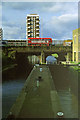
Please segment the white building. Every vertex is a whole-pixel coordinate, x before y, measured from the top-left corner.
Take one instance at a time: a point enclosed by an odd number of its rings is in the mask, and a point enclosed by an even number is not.
[[[28,14],[26,18],[26,36],[27,40],[29,38],[39,38],[39,23],[40,19],[39,21],[39,15],[35,14]]]

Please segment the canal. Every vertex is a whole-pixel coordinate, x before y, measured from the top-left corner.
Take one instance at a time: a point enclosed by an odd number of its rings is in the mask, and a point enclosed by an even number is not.
[[[78,118],[78,84],[80,73],[77,71],[73,69],[73,67],[66,66],[60,65],[51,65],[49,66],[54,82],[55,86],[59,96],[60,101],[62,108],[65,118]]]
[[[79,72],[72,69],[74,68],[69,67],[65,67],[61,65],[49,65],[50,70],[54,81],[54,83],[58,93],[62,107],[64,113],[66,118],[77,118],[78,116],[78,79],[79,79],[78,75],[80,75],[80,73],[77,73]],[[22,88],[29,74],[30,73],[25,72],[21,72],[19,69],[15,68],[14,69],[8,70],[3,73],[3,77],[2,94],[2,107],[3,117],[7,117],[6,116],[8,113],[10,109],[14,103]]]
[[[6,71],[5,70],[2,74],[2,117],[5,118],[8,113],[9,113],[10,109],[15,102],[15,101],[19,94],[22,88],[23,87],[26,80],[28,76],[32,69],[32,66],[30,66],[30,68],[26,71],[24,67],[24,69],[20,69],[20,67],[15,67]]]

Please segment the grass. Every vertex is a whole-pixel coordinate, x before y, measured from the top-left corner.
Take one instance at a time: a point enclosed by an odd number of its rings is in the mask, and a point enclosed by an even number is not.
[[[80,67],[76,66],[71,66],[73,69],[79,72],[80,72]]]

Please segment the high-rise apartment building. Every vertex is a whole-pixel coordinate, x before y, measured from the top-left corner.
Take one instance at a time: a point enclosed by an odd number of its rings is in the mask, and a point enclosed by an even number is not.
[[[39,15],[35,14],[28,14],[26,18],[27,18],[26,22],[27,22],[26,28],[27,26],[26,31],[26,36],[27,40],[29,38],[39,38],[39,23],[40,19],[39,21]]]
[[[3,40],[3,31],[1,27],[0,30],[0,41]]]

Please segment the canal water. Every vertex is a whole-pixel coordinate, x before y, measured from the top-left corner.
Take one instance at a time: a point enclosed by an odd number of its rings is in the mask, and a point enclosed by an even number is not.
[[[20,92],[22,88],[23,87],[26,80],[32,68],[29,68],[28,71],[25,71],[25,68],[24,70],[20,70],[20,68],[16,67],[14,68],[13,68],[3,72],[2,75],[2,117],[5,118],[8,113],[9,113],[10,109],[14,103]]]
[[[79,74],[78,71],[74,71],[72,68],[68,67],[61,66],[55,65],[51,65],[49,66],[54,82],[54,83],[58,93],[62,107],[64,113],[66,118],[77,118],[78,116],[78,81],[79,77],[78,79],[78,73],[80,76],[80,72]],[[3,117],[7,117],[6,116],[10,110],[10,109],[14,103],[22,88],[24,84],[29,73],[27,75],[27,72],[21,72],[17,69],[16,68],[3,72],[3,77],[2,94],[2,107]]]
[[[64,117],[67,118],[78,118],[79,114],[78,116],[78,82],[80,78],[79,79],[80,73],[80,72],[74,70],[72,67],[60,65],[50,65],[49,67],[53,78],[56,89],[59,96],[60,101],[62,108],[62,112],[64,113]]]

